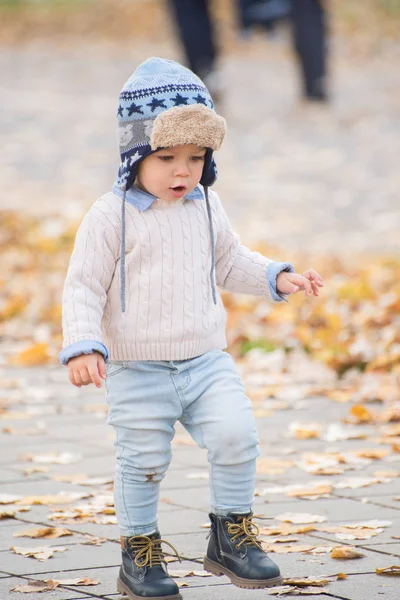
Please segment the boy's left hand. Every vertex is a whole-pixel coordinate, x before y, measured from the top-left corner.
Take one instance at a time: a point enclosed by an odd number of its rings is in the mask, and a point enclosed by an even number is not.
[[[318,288],[323,286],[323,281],[321,276],[313,269],[309,269],[301,274],[287,272],[283,271],[278,274],[276,281],[276,287],[278,292],[284,294],[292,294],[301,290],[305,291],[306,296],[318,296],[319,292]]]

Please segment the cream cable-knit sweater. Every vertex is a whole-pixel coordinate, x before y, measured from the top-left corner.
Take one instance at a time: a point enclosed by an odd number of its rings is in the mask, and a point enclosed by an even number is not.
[[[226,313],[220,296],[217,292],[217,305],[213,302],[210,280],[211,259],[209,226],[205,201],[193,201],[185,200],[171,204],[156,200],[148,210],[141,211],[126,203],[126,311],[122,314],[120,306],[120,276],[121,200],[111,192],[96,201],[85,217],[78,231],[65,283],[63,299],[63,316],[64,348],[76,342],[87,340],[102,342],[107,347],[111,360],[123,361],[138,360],[179,360],[188,359],[209,351],[226,348],[225,328]],[[215,237],[216,284],[223,289],[255,295],[262,295],[272,301],[266,274],[267,267],[272,261],[240,244],[238,236],[233,233],[229,221],[216,193],[209,191]]]

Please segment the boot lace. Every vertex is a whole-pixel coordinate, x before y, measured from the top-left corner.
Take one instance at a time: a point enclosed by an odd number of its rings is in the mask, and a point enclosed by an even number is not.
[[[135,554],[134,561],[135,565],[139,568],[146,567],[152,567],[166,562],[161,546],[161,543],[167,544],[174,552],[180,562],[182,561],[176,549],[172,544],[165,540],[160,539],[147,536],[135,536],[128,539],[128,544]]]
[[[231,541],[236,542],[236,548],[239,549],[243,545],[253,545],[262,550],[261,543],[256,539],[260,532],[260,531],[256,524],[252,522],[252,517],[243,517],[242,521],[235,523],[226,522],[227,530],[228,533],[231,537]]]

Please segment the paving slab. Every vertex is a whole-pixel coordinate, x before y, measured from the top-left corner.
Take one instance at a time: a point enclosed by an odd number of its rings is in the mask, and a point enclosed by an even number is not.
[[[32,575],[56,570],[61,571],[79,570],[89,568],[95,566],[110,566],[119,564],[120,560],[120,549],[118,544],[111,542],[106,542],[98,546],[85,545],[79,544],[72,545],[63,544],[61,539],[54,543],[50,544],[45,542],[54,542],[54,540],[29,540],[28,544],[26,539],[20,538],[16,546],[24,547],[28,548],[40,546],[66,546],[68,550],[61,553],[55,553],[53,557],[43,562],[33,558],[28,558],[10,551],[6,551],[0,552],[0,561],[3,570],[15,575]]]
[[[374,572],[367,574],[362,574],[350,576],[344,581],[338,581],[328,584],[329,593],[336,597],[342,598],[346,600],[379,600],[380,597],[383,600],[398,600],[399,596],[398,578],[387,576],[378,576]]]
[[[385,520],[396,521],[399,517],[397,510],[389,508],[379,511],[375,505],[365,504],[354,499],[343,498],[339,500],[332,498],[328,499],[306,500],[299,499],[284,504],[284,511],[279,503],[275,504],[262,502],[260,498],[256,498],[254,512],[259,513],[263,513],[267,516],[274,517],[286,512],[293,513],[310,513],[318,515],[325,516],[329,522],[360,521],[381,518],[383,513]]]
[[[26,596],[31,600],[43,600],[44,597],[56,600],[83,600],[88,598],[87,595],[74,590],[63,588],[57,588],[51,592],[41,593],[30,593]],[[21,593],[9,592],[12,588],[18,585],[23,585],[28,583],[27,579],[16,577],[9,577],[5,578],[0,578],[0,596],[1,600],[8,600],[22,598]],[[32,579],[40,579],[40,577],[32,577]],[[46,576],[46,580],[50,578]],[[25,593],[23,597],[26,597]]]
[[[0,461],[2,465],[32,467],[32,462],[20,459],[23,455],[30,454],[37,455],[51,452],[54,453],[71,453],[75,454],[79,453],[82,456],[99,456],[102,451],[93,446],[87,445],[82,442],[77,450],[77,444],[73,442],[66,442],[53,440],[49,443],[42,443],[38,440],[32,441],[25,438],[23,445],[18,445],[7,447],[7,451],[0,454]]]
[[[378,544],[364,544],[364,548],[368,549],[375,552],[380,552],[387,555],[395,557],[400,557],[400,543],[384,543]]]

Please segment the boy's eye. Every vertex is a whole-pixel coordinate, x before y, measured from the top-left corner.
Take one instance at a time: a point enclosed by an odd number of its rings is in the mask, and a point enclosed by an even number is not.
[[[166,155],[166,156],[161,155],[161,156],[157,157],[162,161],[167,162],[172,160],[173,158],[173,156]]]
[[[204,161],[205,157],[205,155],[200,155],[202,156],[194,156],[190,158],[194,161]]]

